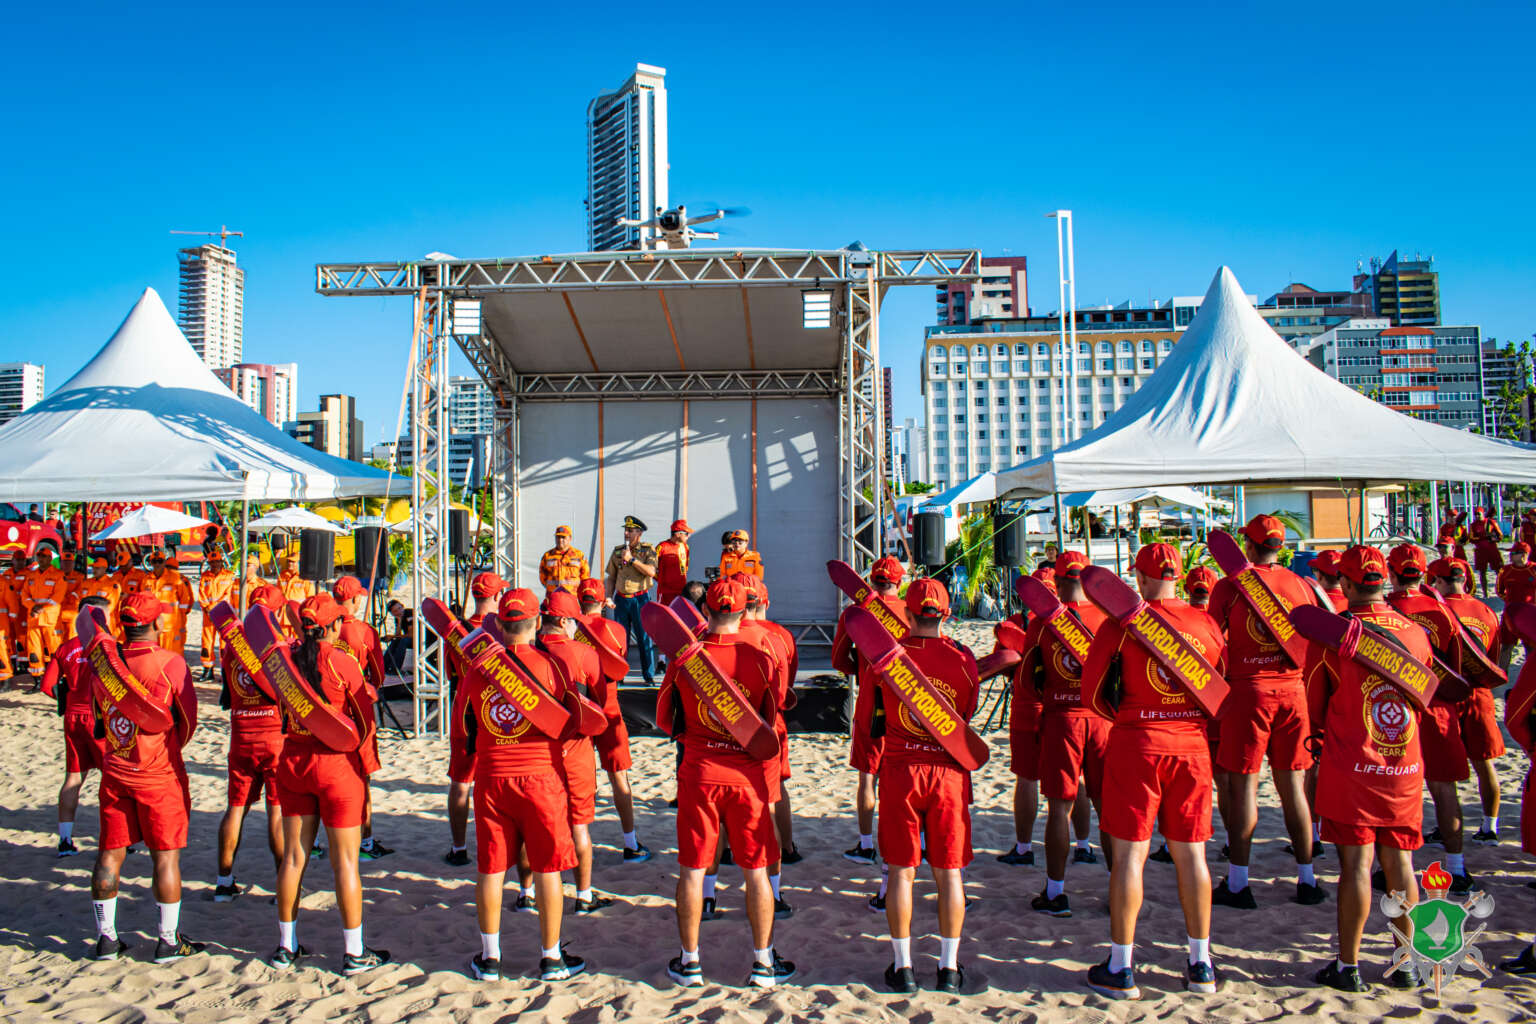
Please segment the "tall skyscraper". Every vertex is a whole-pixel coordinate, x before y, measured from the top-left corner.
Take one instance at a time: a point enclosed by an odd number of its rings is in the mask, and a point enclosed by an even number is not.
[[[494,430],[494,400],[489,387],[479,376],[452,376],[449,381],[448,420],[450,434],[491,434]]]
[[[233,250],[212,243],[178,251],[180,283],[178,323],[194,349],[212,369],[225,368],[241,362],[243,329],[243,270],[236,266],[236,256]]]
[[[275,425],[282,427],[298,419],[297,404],[298,396],[296,363],[270,365],[266,364],[239,363],[213,372],[242,401]]]
[[[617,225],[618,218],[648,220],[668,204],[667,102],[663,68],[638,63],[633,74],[618,91],[592,99],[587,112],[587,139],[588,189],[586,203],[589,248],[593,251],[640,249],[654,229]]]
[[[355,398],[349,395],[321,395],[319,411],[300,413],[295,421],[287,427],[290,435],[301,442],[326,453],[355,461],[362,461],[364,456],[363,423],[355,415]]]
[[[1393,326],[1433,326],[1439,324],[1441,315],[1438,286],[1438,273],[1433,270],[1433,259],[1402,260],[1395,249],[1386,260],[1371,259],[1371,274],[1357,274],[1354,279],[1355,290],[1371,295],[1376,316],[1389,318]]]
[[[42,365],[20,362],[0,364],[0,423],[7,422],[42,399],[44,392],[44,369]]]

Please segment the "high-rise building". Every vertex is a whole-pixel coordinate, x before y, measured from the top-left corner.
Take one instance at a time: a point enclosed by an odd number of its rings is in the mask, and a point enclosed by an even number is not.
[[[300,413],[287,429],[291,436],[315,449],[343,458],[362,462],[364,455],[363,424],[355,415],[355,398],[349,395],[321,395],[319,411]]]
[[[1401,260],[1395,249],[1385,261],[1373,258],[1371,262],[1372,271],[1368,274],[1357,274],[1354,279],[1355,290],[1371,297],[1374,315],[1389,319],[1393,326],[1432,326],[1440,323],[1440,308],[1437,273],[1432,268],[1434,259]]]
[[[1025,257],[986,257],[980,263],[980,280],[976,282],[948,283],[937,286],[937,323],[942,326],[963,325],[983,320],[1020,318],[1029,316],[1027,281],[1027,261]]]
[[[1515,351],[1515,346],[1503,345],[1492,338],[1483,343],[1483,432],[1491,436],[1513,437],[1518,431],[1512,430],[1511,414],[1529,420],[1524,393],[1534,383],[1530,378],[1532,368],[1530,362]],[[1505,384],[1512,389],[1513,407],[1506,401]]]
[[[213,370],[215,374],[242,401],[275,425],[283,426],[298,419],[297,363],[275,364],[238,363],[234,365]]]
[[[1485,428],[1483,350],[1479,326],[1394,326],[1387,316],[1352,319],[1318,336],[1307,357],[1335,378],[1383,404],[1414,417],[1456,428]]]
[[[926,441],[926,432],[923,426],[909,416],[895,432],[898,442],[898,461],[900,478],[903,484],[916,481],[926,482],[929,477],[926,461],[927,450]]]
[[[895,479],[896,467],[894,456],[892,422],[892,392],[893,388],[892,369],[888,367],[882,367],[882,405],[883,450],[882,455],[886,480]]]
[[[0,423],[7,422],[19,414],[42,400],[44,392],[44,366],[25,362],[0,364]]]
[[[236,265],[236,256],[233,250],[212,243],[178,251],[180,284],[178,323],[191,345],[208,366],[217,369],[241,363],[243,343],[243,270]]]
[[[489,447],[490,439],[488,434],[454,434],[449,436],[448,451],[448,472],[451,483],[463,485],[473,491],[484,487],[489,464]],[[407,436],[399,439],[396,450],[398,468],[402,471],[414,466],[414,447],[412,438]]]
[[[643,248],[654,229],[618,225],[618,219],[648,220],[668,205],[667,102],[663,68],[638,63],[633,74],[619,90],[592,99],[587,112],[587,150],[588,184],[586,204],[589,249],[597,251]]]
[[[1374,306],[1372,298],[1364,293],[1348,291],[1320,291],[1300,283],[1292,283],[1257,307],[1259,314],[1282,338],[1299,351],[1304,351],[1310,347],[1317,336],[1349,319],[1372,316]]]
[[[494,431],[495,402],[489,386],[479,376],[452,376],[449,380],[448,413],[448,427],[450,434],[488,434]]]

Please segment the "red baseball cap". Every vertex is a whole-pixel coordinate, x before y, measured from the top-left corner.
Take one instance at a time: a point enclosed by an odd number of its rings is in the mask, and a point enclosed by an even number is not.
[[[333,586],[332,594],[337,602],[349,600],[369,593],[359,579],[353,576],[347,575],[337,579]]]
[[[905,577],[905,569],[901,562],[893,556],[888,555],[881,558],[875,562],[870,572],[871,580],[884,583],[899,583]]]
[[[496,573],[487,571],[477,574],[473,579],[471,585],[471,593],[475,598],[480,599],[495,597],[505,590],[507,585]]]
[[[1187,593],[1209,593],[1218,580],[1217,574],[1209,568],[1204,566],[1197,566],[1187,573],[1184,580],[1184,586]]]
[[[122,621],[136,625],[145,625],[153,623],[165,610],[163,604],[151,594],[143,593],[135,593],[124,599],[119,607],[119,616]]]
[[[264,584],[253,589],[250,595],[253,604],[259,604],[274,612],[282,609],[286,603],[286,599],[280,588],[271,584]]]
[[[756,578],[756,589],[758,593],[760,603],[765,607],[771,603],[769,599],[769,591],[765,582],[760,578]]]
[[[1029,575],[1039,581],[1053,594],[1057,594],[1057,587],[1055,579],[1055,570],[1052,565],[1047,564],[1037,566]]]
[[[1446,579],[1460,578],[1465,579],[1470,575],[1462,560],[1454,558],[1438,558],[1429,564],[1426,571],[1431,577]]]
[[[693,532],[684,519],[680,519],[675,521],[671,524],[669,532],[673,533],[680,532],[689,533]]]
[[[734,573],[728,578],[743,588],[746,603],[746,607],[753,607],[760,603],[761,594],[758,588],[759,581],[755,575],[748,573]]]
[[[521,622],[540,615],[539,603],[533,592],[525,588],[511,588],[502,593],[499,601],[497,613],[499,619],[506,622]]]
[[[1056,559],[1054,567],[1054,578],[1080,579],[1082,570],[1091,564],[1086,554],[1082,552],[1073,550],[1068,550],[1062,552]]]
[[[1387,563],[1392,572],[1406,579],[1416,579],[1423,575],[1426,570],[1426,563],[1424,555],[1417,545],[1405,542],[1394,546],[1388,555]]]
[[[341,616],[342,610],[330,594],[322,592],[306,598],[299,606],[299,618],[307,625],[322,627],[328,626]]]
[[[584,603],[603,602],[606,598],[606,593],[603,581],[593,578],[588,578],[580,581],[577,588],[577,598]]]
[[[1531,550],[1530,545],[1522,541],[1516,541],[1509,549],[1510,554],[1520,553],[1529,554]]]
[[[734,577],[717,580],[708,587],[705,598],[706,607],[712,612],[723,613],[743,611],[747,605],[747,591]]]
[[[1339,551],[1328,549],[1317,553],[1310,563],[1312,568],[1315,573],[1332,577],[1337,577],[1340,573],[1339,565],[1340,559]]]
[[[1283,523],[1276,517],[1266,514],[1261,514],[1252,518],[1242,529],[1243,535],[1259,549],[1269,551],[1277,550],[1284,545],[1286,529]]]
[[[942,583],[935,579],[925,577],[912,582],[905,596],[905,606],[915,618],[943,618],[950,613],[950,595]]]
[[[1142,546],[1138,551],[1135,561],[1135,569],[1151,579],[1178,580],[1183,572],[1181,556],[1175,546],[1165,543],[1156,543]]]
[[[1388,569],[1387,560],[1377,548],[1365,545],[1354,545],[1343,554],[1339,562],[1340,573],[1359,585],[1366,586],[1377,586],[1386,580]]]
[[[581,614],[580,606],[577,597],[563,588],[552,588],[546,595],[541,610],[546,615],[557,617],[575,618]]]

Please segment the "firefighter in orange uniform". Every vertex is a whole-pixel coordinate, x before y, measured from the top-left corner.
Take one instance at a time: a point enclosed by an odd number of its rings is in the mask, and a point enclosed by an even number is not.
[[[142,592],[146,588],[152,574],[136,565],[131,551],[126,547],[119,550],[119,567],[115,575],[120,585],[122,597],[126,597],[132,594]]]
[[[19,599],[26,616],[26,647],[29,670],[34,675],[41,671],[58,646],[57,627],[66,589],[63,573],[54,566],[51,551],[41,547],[37,553],[37,568],[21,575]]]
[[[87,578],[86,574],[77,567],[77,563],[73,559],[67,563],[61,562],[59,568],[65,584],[65,593],[61,602],[59,621],[57,628],[57,643],[61,645],[73,634],[73,626],[79,611],[81,596],[79,589]]]
[[[691,531],[685,520],[679,519],[671,524],[669,539],[661,542],[656,547],[658,558],[658,600],[665,605],[681,594],[687,582],[689,563],[689,548],[687,539]]]
[[[287,601],[301,603],[316,593],[313,584],[303,579],[299,570],[299,556],[296,549],[285,556],[285,567],[279,574],[277,585]]]
[[[555,547],[546,551],[541,558],[539,573],[540,584],[547,589],[558,587],[574,594],[580,582],[590,575],[590,568],[584,553],[571,545],[571,527],[562,524],[555,530]]]
[[[268,581],[262,576],[262,563],[259,555],[253,553],[248,555],[246,560],[245,585],[247,595],[251,594],[259,587],[266,585]]]
[[[726,533],[725,546],[719,567],[720,578],[726,579],[738,573],[744,573],[755,576],[760,579],[765,576],[761,556],[758,552],[748,549],[749,537],[747,531],[738,529]]]
[[[151,556],[152,572],[150,578],[140,591],[155,597],[161,604],[163,611],[158,621],[157,645],[166,650],[176,650],[174,645],[178,607],[178,591],[177,580],[179,573],[167,568],[167,560],[163,551],[157,549]]]
[[[119,630],[118,608],[122,594],[121,587],[116,578],[107,571],[109,567],[107,560],[103,557],[98,557],[92,564],[92,575],[79,584],[77,606],[88,597],[95,596],[103,598],[108,604],[107,612],[109,628],[116,634]],[[73,636],[73,626],[64,632],[64,642]]]
[[[225,566],[223,553],[219,548],[210,550],[209,561],[200,578],[198,588],[198,602],[202,612],[201,657],[204,668],[204,679],[211,680],[213,676],[213,667],[217,662],[215,651],[220,637],[209,616],[210,610],[221,601],[228,600],[233,604],[238,605],[235,573]]]
[[[0,680],[8,680],[13,676],[12,662],[16,654],[23,650],[26,624],[19,599],[21,580],[19,572],[13,568],[23,558],[18,551],[13,560],[0,564],[0,639],[4,645],[3,654],[0,658]]]

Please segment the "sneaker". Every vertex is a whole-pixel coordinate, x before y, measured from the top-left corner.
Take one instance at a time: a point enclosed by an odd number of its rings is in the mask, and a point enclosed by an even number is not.
[[[467,849],[452,850],[446,854],[442,858],[447,865],[458,867],[468,866],[471,862],[469,853]]]
[[[997,861],[1011,866],[1032,866],[1036,863],[1033,849],[1020,854],[1015,847],[996,857]]]
[[[560,958],[541,958],[539,966],[540,981],[560,981],[567,980],[583,972],[587,964],[582,957],[563,951]]]
[[[1230,907],[1236,909],[1258,909],[1251,884],[1234,893],[1228,887],[1227,882],[1224,878],[1219,885],[1212,891],[1212,904]]]
[[[1230,857],[1230,848],[1229,844],[1224,844],[1220,852],[1220,859],[1224,861],[1229,861]]]
[[[1187,964],[1185,979],[1185,987],[1188,991],[1199,994],[1214,994],[1217,990],[1217,976],[1212,964],[1206,961]]]
[[[952,969],[942,967],[938,969],[936,983],[936,991],[959,994],[964,983],[964,975],[963,968],[958,966]]]
[[[797,847],[792,846],[788,851],[781,851],[780,862],[784,865],[791,865],[799,863],[804,860],[803,854],[799,852]]]
[[[158,939],[153,959],[155,964],[164,964],[178,961],[205,950],[207,944],[198,942],[190,942],[185,936],[178,932],[174,942],[168,942],[163,937]]]
[[[290,970],[297,966],[301,960],[309,956],[311,952],[300,944],[296,950],[290,950],[280,945],[268,960],[268,965],[275,970],[282,971]]]
[[[793,907],[785,900],[781,897],[775,899],[774,906],[774,918],[779,920],[791,918],[794,913]]]
[[[73,842],[71,838],[64,838],[60,837],[57,848],[57,856],[60,858],[78,855],[79,851]]]
[[[668,807],[674,809],[678,807],[678,800],[675,796],[667,802]]]
[[[869,911],[875,913],[883,913],[886,909],[886,897],[877,894],[872,896],[868,899],[866,904]]]
[[[1369,986],[1361,977],[1357,967],[1341,968],[1335,958],[1324,968],[1314,976],[1314,980],[1320,984],[1348,993],[1360,993],[1368,991]]]
[[[1531,947],[1527,945],[1518,957],[1500,962],[1501,971],[1520,976],[1528,976],[1536,974],[1536,956]]]
[[[110,938],[99,935],[93,952],[89,958],[96,961],[115,961],[130,947],[120,938]]]
[[[475,979],[485,981],[495,981],[501,978],[500,964],[499,959],[493,958],[488,959],[480,955],[476,955],[472,959],[469,966],[469,974]]]
[[[652,853],[643,843],[639,843],[635,849],[624,848],[623,853],[623,862],[627,864],[632,863],[642,863],[651,859]]]
[[[1418,988],[1420,983],[1417,971],[1412,964],[1404,964],[1404,965],[1386,974],[1383,979],[1388,986],[1394,989],[1407,990]]]
[[[327,853],[325,848],[317,843],[312,846],[310,853],[311,858],[321,859],[325,858]]]
[[[1172,864],[1174,860],[1171,853],[1168,848],[1165,842],[1158,850],[1150,854],[1148,859],[1159,863]]]
[[[1129,968],[1118,971],[1110,971],[1108,959],[1089,969],[1086,980],[1087,985],[1097,993],[1112,999],[1140,999],[1140,991],[1134,981],[1133,969]]]
[[[1481,891],[1482,886],[1473,879],[1468,872],[1460,875],[1453,875],[1453,880],[1450,890],[1451,895],[1465,895],[1472,892]]]
[[[589,900],[575,899],[573,906],[573,912],[577,915],[591,914],[610,906],[615,902],[613,898],[593,893],[593,898]]]
[[[370,847],[365,847],[360,850],[360,858],[368,860],[376,860],[387,856],[396,851],[376,841]]]
[[[875,848],[871,846],[861,846],[856,842],[843,852],[843,860],[849,860],[856,864],[863,864],[872,866],[875,862]]]
[[[537,909],[536,898],[519,893],[514,904],[514,911],[520,913],[537,913]]]
[[[721,916],[717,909],[717,903],[714,897],[704,898],[702,903],[701,914],[701,920],[707,921],[716,919]]]
[[[684,987],[693,987],[702,986],[704,982],[701,963],[698,959],[688,963],[684,964],[680,955],[670,960],[668,966],[668,974],[675,983]]]
[[[720,865],[734,865],[734,861],[732,851],[728,844],[723,850],[720,861]]]
[[[1499,843],[1499,838],[1497,833],[1491,830],[1485,829],[1479,829],[1472,837],[1472,842],[1484,845],[1494,845]]]
[[[1072,863],[1081,864],[1098,864],[1098,859],[1091,847],[1087,848],[1075,846],[1073,852]]]
[[[344,957],[342,971],[344,976],[352,976],[366,972],[389,963],[390,959],[388,952],[381,950],[375,950],[365,947],[362,954],[354,956],[349,954]]]
[[[1032,899],[1031,906],[1035,911],[1059,918],[1066,918],[1072,916],[1067,895],[1063,892],[1052,898],[1047,897],[1043,891]]]
[[[1425,845],[1433,844],[1441,846],[1443,849],[1444,843],[1441,831],[1437,826],[1423,835],[1423,840]]]
[[[885,969],[884,976],[885,984],[891,992],[905,994],[915,993],[920,990],[912,967],[898,968],[893,963]]]
[[[1319,884],[1308,884],[1298,881],[1294,900],[1298,905],[1311,906],[1320,904],[1327,900],[1329,893]]]
[[[213,897],[215,903],[228,903],[232,901],[242,894],[243,888],[234,882],[228,885],[217,885]]]
[[[792,978],[796,972],[795,964],[782,958],[774,951],[772,965],[766,965],[754,960],[749,974],[748,983],[754,987],[769,988]]]

